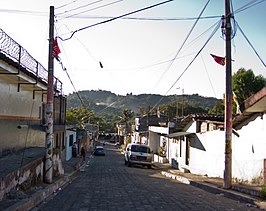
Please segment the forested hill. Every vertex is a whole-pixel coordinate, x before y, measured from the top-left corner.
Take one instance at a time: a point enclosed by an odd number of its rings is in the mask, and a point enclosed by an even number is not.
[[[207,110],[213,108],[218,99],[211,97],[204,97],[197,94],[189,95],[173,95],[165,96],[153,94],[144,94],[136,95],[128,94],[125,96],[121,95],[117,95],[113,93],[108,91],[98,90],[88,90],[84,91],[79,91],[78,93],[86,107],[96,113],[108,113],[112,112],[113,114],[118,113],[125,109],[131,109],[136,114],[143,110],[147,110],[147,108],[155,106],[156,104],[161,105],[166,105],[171,103],[180,104],[178,105],[187,104],[201,108]],[[67,108],[76,107],[80,107],[81,105],[80,99],[76,93],[72,93],[67,96]]]

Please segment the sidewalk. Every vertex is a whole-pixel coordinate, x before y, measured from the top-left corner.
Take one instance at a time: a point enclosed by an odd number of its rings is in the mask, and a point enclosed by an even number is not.
[[[178,170],[172,168],[169,163],[164,164],[158,163],[154,163],[154,167],[161,170],[161,174],[171,179],[177,180],[177,181],[200,188],[212,193],[217,194],[221,194],[228,198],[236,200],[250,204],[255,205],[262,209],[266,209],[266,203],[265,198],[261,197],[262,188],[261,186],[255,185],[241,184],[233,183],[231,189],[223,189],[223,178],[213,178],[205,176],[182,172]]]
[[[62,187],[71,181],[73,177],[79,170],[81,166],[86,163],[82,159],[79,155],[78,157],[74,157],[69,160],[63,163],[64,167],[64,174],[55,179],[52,184],[45,184],[43,183],[38,186],[33,187],[29,190],[25,191],[18,190],[14,190],[10,191],[4,199],[0,203],[0,210],[10,210],[23,211],[31,209],[44,200],[52,194],[60,191]],[[20,168],[21,162],[22,152],[17,152],[19,153],[14,153],[4,157],[0,159],[0,171],[1,179],[5,175]],[[40,159],[43,155],[43,149],[36,148],[32,148],[24,152],[24,158],[23,165],[32,162],[37,159]]]

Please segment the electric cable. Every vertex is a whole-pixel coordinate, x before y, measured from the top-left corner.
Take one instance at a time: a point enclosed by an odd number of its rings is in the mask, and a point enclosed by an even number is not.
[[[67,3],[56,8],[54,9],[59,9],[74,3],[78,1],[79,0],[75,0],[69,3]]]
[[[119,0],[103,5],[93,8],[87,10],[74,14],[70,15],[66,17],[61,18],[60,20],[70,18],[75,16],[81,14],[91,11],[106,7],[120,2],[124,0]]]
[[[247,36],[245,34],[241,28],[238,23],[236,23],[238,28],[242,34],[243,36],[246,40],[250,46],[253,50],[254,52],[257,56],[264,66],[265,68],[266,66],[266,65],[262,58],[260,56],[255,48],[249,40]]]
[[[91,5],[98,3],[104,0],[96,0],[98,1],[91,2],[85,5],[80,6],[66,11],[59,13],[57,13],[57,16],[59,16],[63,14],[77,10]]]
[[[266,0],[256,0],[251,2],[250,2],[236,10],[235,13],[238,13],[248,9],[261,3],[266,1]]]
[[[190,36],[191,35],[199,20],[199,19],[205,10],[210,1],[210,0],[207,1],[207,2],[200,13],[198,17],[192,26],[192,27],[189,32],[185,39],[178,50],[174,57],[174,58],[169,64],[166,69],[160,77],[156,84],[155,84],[154,88],[158,86],[158,85],[165,75],[169,70],[174,62],[176,57],[178,56],[183,47]]]
[[[132,20],[149,21],[189,21],[198,19],[198,17],[177,17],[173,18],[165,17],[130,17],[123,17],[120,19],[128,20]],[[70,18],[85,19],[111,19],[115,17],[111,16],[77,16],[79,15]],[[221,18],[222,15],[219,15],[215,16],[205,16],[200,18],[201,20],[206,19],[210,19]]]
[[[22,154],[22,156],[19,169],[19,175],[18,173],[16,188],[18,189],[20,179],[22,171],[22,168],[25,156],[25,152],[27,145],[27,144],[29,133],[31,126],[31,118],[32,118],[35,101],[33,100],[30,112],[30,117],[27,130],[26,135],[24,146]]]
[[[63,41],[66,41],[70,39],[74,36],[74,34],[81,31],[98,25],[106,23],[113,21],[117,19],[119,19],[126,16],[140,12],[154,7],[159,6],[163,4],[168,3],[172,1],[175,1],[173,0],[166,0],[168,1],[161,2],[157,4],[152,5],[138,10],[131,12],[115,17],[111,19],[110,19],[100,22],[87,26],[84,27],[76,30],[70,35],[70,37],[64,39],[60,37],[57,37]]]
[[[163,99],[175,85],[180,79],[192,64],[200,54],[202,51],[206,46],[211,39],[218,30],[220,28],[221,22],[222,21],[220,21],[215,28],[210,36],[199,51],[198,52],[192,60],[180,75],[167,91],[161,99],[155,104],[151,110],[152,111],[156,108]]]
[[[213,85],[211,80],[207,69],[206,64],[201,54],[201,59],[205,69],[208,79],[210,84],[215,97],[216,98],[217,98],[216,95]]]

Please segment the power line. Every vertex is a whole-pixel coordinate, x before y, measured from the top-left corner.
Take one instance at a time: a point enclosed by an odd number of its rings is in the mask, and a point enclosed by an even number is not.
[[[175,17],[171,18],[167,17],[124,17],[120,19],[128,20],[132,20],[149,21],[189,21],[198,19],[198,17]],[[70,18],[87,19],[111,19],[115,17],[109,16],[75,16]],[[223,15],[218,15],[216,16],[205,16],[200,18],[201,20],[204,19],[210,19],[221,18],[222,16]]]
[[[93,8],[92,8],[88,10],[83,11],[75,14],[70,15],[59,20],[65,19],[76,16],[77,15],[85,13],[91,11],[95,10],[108,6],[115,4],[124,0],[119,0],[103,5]]]
[[[67,13],[73,11],[83,8],[85,8],[86,7],[100,2],[104,0],[98,0],[93,2],[77,7],[66,11],[65,11],[57,14],[57,16]]]
[[[79,0],[75,0],[71,2],[60,6],[54,9],[59,9],[74,3],[78,1]]]
[[[170,90],[171,90],[184,74],[196,59],[200,54],[202,51],[206,46],[211,39],[218,30],[220,28],[221,22],[220,20],[219,22],[208,39],[207,40],[202,47],[195,56],[192,60],[180,75],[167,91],[165,94],[166,95],[168,94]],[[161,98],[155,105],[151,110],[151,111],[155,109],[163,99],[164,97],[163,95]]]
[[[266,66],[266,65],[260,56],[255,48],[249,40],[247,36],[245,34],[241,28],[238,23],[236,23],[238,28],[248,43],[253,50],[254,52],[257,56],[264,66],[265,68]]]
[[[185,69],[176,80],[173,84],[168,90],[165,95],[167,95],[169,91],[170,91],[179,80],[188,69],[199,55],[211,39],[218,30],[220,27],[220,22],[219,22],[214,30],[210,36],[207,40],[202,47],[195,56]]]
[[[238,13],[248,9],[261,3],[266,1],[266,0],[256,0],[251,2],[250,2],[236,10],[235,13]]]
[[[156,82],[154,89],[158,85],[165,75],[169,70],[174,62],[174,61],[182,49],[189,37],[191,35],[199,20],[199,19],[205,10],[210,1],[210,0],[207,1],[207,2],[200,13],[198,17],[194,23],[188,34],[178,50],[174,57],[174,58],[167,67],[165,71],[163,73],[159,79],[157,83]]]
[[[152,5],[138,10],[131,12],[115,17],[111,19],[106,20],[98,23],[87,26],[74,31],[71,35],[71,36],[65,39],[62,39],[60,36],[59,38],[63,41],[64,41],[68,40],[72,38],[74,34],[78,32],[92,27],[95,26],[106,23],[110,22],[123,17],[133,14],[149,9],[172,1],[174,0],[169,0],[156,4]]]

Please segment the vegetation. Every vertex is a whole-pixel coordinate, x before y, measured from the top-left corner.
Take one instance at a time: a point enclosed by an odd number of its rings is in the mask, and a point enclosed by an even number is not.
[[[67,96],[67,123],[72,124],[76,124],[83,128],[85,124],[97,124],[100,130],[111,133],[116,131],[116,124],[124,124],[128,132],[134,116],[161,114],[167,116],[170,121],[174,121],[175,118],[185,116],[192,113],[224,114],[224,100],[210,97],[204,97],[197,94],[189,95],[172,95],[166,96],[151,94],[132,95],[132,93],[128,94],[125,96],[117,95],[108,91],[98,90],[99,91],[92,90],[90,91],[80,91],[79,94],[85,104],[86,108],[82,108],[81,104],[76,94],[74,93]],[[240,104],[246,99],[257,92],[261,89],[266,86],[266,79],[261,76],[255,76],[251,69],[247,70],[241,67],[232,77],[232,89],[237,97],[239,104]],[[233,100],[233,113],[236,113],[236,105]]]
[[[239,102],[239,104],[243,103],[246,99],[260,90],[264,87],[266,86],[266,79],[261,75],[255,76],[252,70],[251,69],[247,70],[243,69],[245,68],[240,68],[232,77],[232,89],[235,94],[236,95]]]

